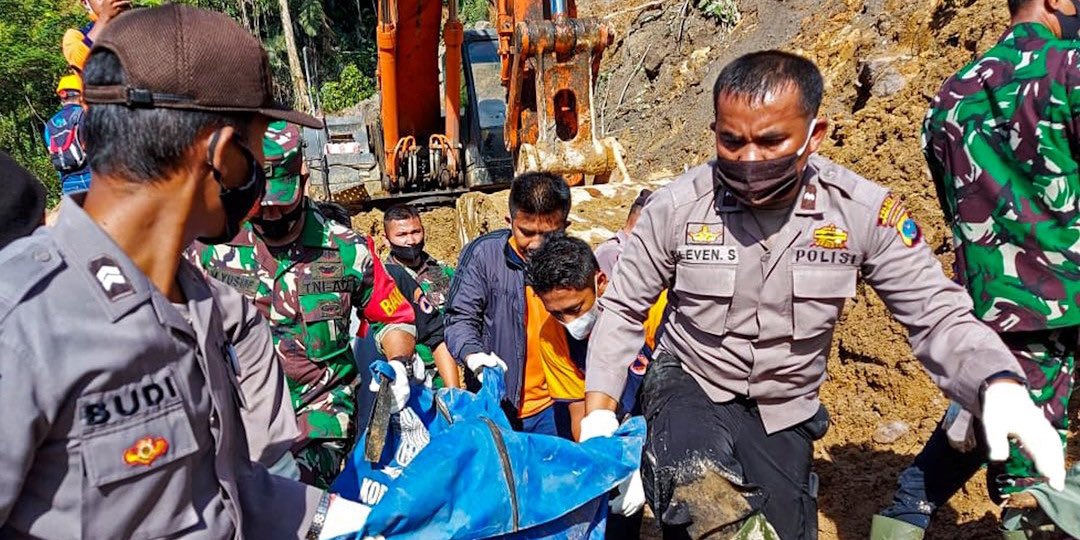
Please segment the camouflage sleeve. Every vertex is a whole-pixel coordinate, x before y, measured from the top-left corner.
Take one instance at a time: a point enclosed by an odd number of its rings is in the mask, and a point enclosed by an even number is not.
[[[863,276],[881,297],[896,319],[907,328],[913,353],[921,362],[934,382],[950,397],[972,411],[981,411],[980,391],[983,383],[990,376],[1004,372],[1023,373],[1016,360],[995,332],[975,318],[971,299],[963,288],[946,277],[939,262],[932,254],[915,222],[897,197],[883,192],[877,207],[877,218],[869,219],[866,234],[869,241],[862,267]]]
[[[954,210],[950,207],[946,183],[947,179],[946,171],[941,157],[946,155],[946,149],[942,147],[944,139],[951,136],[938,117],[942,112],[938,110],[940,98],[935,98],[923,122],[921,139],[923,152],[935,189],[939,203],[945,217],[946,223],[951,224],[953,220]]]
[[[388,273],[379,259],[373,255],[375,251],[374,244],[370,237],[359,237],[356,242],[342,246],[341,253],[347,274],[355,278],[360,284],[352,299],[353,305],[360,313],[362,325],[368,327],[368,331],[373,332],[377,346],[382,353],[382,340],[387,331],[394,330],[402,330],[416,337],[415,316],[411,306]]]
[[[1067,57],[1063,64],[1067,70],[1064,79],[1064,90],[1069,105],[1070,115],[1069,122],[1065,125],[1066,137],[1072,144],[1074,160],[1080,160],[1080,156],[1076,152],[1076,141],[1080,140],[1080,64],[1080,49],[1069,47],[1065,52]]]

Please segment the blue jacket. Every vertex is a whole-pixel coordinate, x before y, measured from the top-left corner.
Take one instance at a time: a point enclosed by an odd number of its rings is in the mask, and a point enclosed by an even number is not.
[[[456,272],[451,285],[445,320],[445,341],[452,356],[462,362],[469,355],[475,353],[494,353],[507,364],[505,399],[520,410],[521,404],[526,352],[525,299],[525,263],[509,245],[510,230],[504,229],[489,233],[474,240],[465,247],[459,259]]]

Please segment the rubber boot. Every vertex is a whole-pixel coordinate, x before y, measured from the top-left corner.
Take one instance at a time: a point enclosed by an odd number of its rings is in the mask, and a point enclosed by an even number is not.
[[[870,536],[870,540],[923,540],[925,532],[924,529],[900,520],[880,515],[873,515]]]
[[[1002,540],[1027,540],[1028,536],[1026,532],[1021,530],[1002,530]]]

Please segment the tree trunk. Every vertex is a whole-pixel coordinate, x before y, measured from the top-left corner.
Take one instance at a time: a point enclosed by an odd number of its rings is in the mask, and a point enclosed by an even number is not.
[[[254,34],[255,31],[248,16],[247,8],[247,4],[248,0],[238,0],[238,5],[239,3],[241,9],[242,21],[246,29],[250,32]]]
[[[310,102],[296,44],[292,20],[288,5],[288,0],[279,0],[282,24],[285,38],[290,71],[293,82],[294,102],[295,106],[303,111],[312,112],[312,106]]]

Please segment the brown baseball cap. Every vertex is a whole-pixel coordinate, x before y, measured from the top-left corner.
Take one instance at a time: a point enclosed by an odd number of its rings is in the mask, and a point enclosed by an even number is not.
[[[118,57],[124,72],[124,85],[85,85],[83,98],[89,104],[122,104],[135,108],[163,108],[223,112],[250,112],[314,128],[322,128],[322,121],[274,102],[268,57],[259,40],[226,15],[181,4],[168,4],[163,6],[130,10],[110,23],[95,42],[91,52],[108,49]]]

